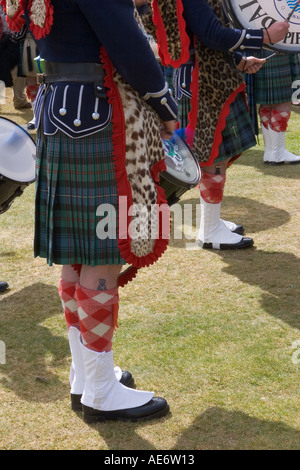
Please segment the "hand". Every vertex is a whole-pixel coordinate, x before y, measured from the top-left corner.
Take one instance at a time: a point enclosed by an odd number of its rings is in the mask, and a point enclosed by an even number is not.
[[[173,134],[177,127],[177,121],[173,120],[171,121],[161,121],[161,128],[160,132],[161,134],[161,138],[166,140],[170,139],[173,135]]]
[[[249,74],[253,74],[257,72],[264,64],[266,61],[266,59],[261,59],[254,57],[250,56],[252,57],[247,57],[247,59],[246,63],[244,63],[244,59],[242,59],[241,63],[238,66],[239,70],[243,71],[245,73]]]
[[[273,23],[267,30],[264,30],[264,34],[263,41],[265,43],[271,44],[269,43],[274,44],[283,40],[288,32],[290,27],[290,25],[288,21],[282,21],[284,22],[279,22]]]

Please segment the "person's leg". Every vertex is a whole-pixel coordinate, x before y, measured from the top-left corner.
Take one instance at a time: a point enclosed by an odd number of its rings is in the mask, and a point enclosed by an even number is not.
[[[243,231],[243,227],[227,221],[223,221],[220,216],[221,203],[223,199],[224,190],[226,179],[226,170],[228,166],[228,160],[218,163],[211,166],[202,168],[202,175],[199,186],[200,190],[201,216],[200,226],[198,234],[198,243],[202,248],[213,249],[236,249],[245,248],[253,246],[253,240],[242,236]]]
[[[68,336],[72,360],[70,371],[71,403],[72,410],[81,411],[82,409],[81,399],[84,388],[85,380],[85,374],[81,346],[81,336],[77,302],[75,298],[76,286],[79,280],[81,269],[81,265],[70,265],[62,267],[62,273],[59,285],[59,294],[61,298],[63,309],[68,330]],[[127,371],[123,371],[118,367],[113,368],[117,379],[124,385],[134,387],[134,380],[131,373]]]
[[[81,410],[81,405],[80,400],[83,392],[85,380],[84,368],[80,346],[80,328],[77,305],[75,297],[76,285],[79,279],[79,274],[74,266],[64,266],[59,284],[59,294],[61,298],[64,313],[67,326],[69,343],[72,361],[70,371],[70,382],[71,406],[73,410]]]
[[[33,108],[34,103],[39,87],[37,83],[37,81],[36,76],[28,76],[26,80],[26,88],[27,96],[30,101],[32,108]],[[35,127],[35,117],[33,114],[33,118],[28,122],[27,129],[32,131]]]
[[[272,107],[267,105],[261,105],[260,104],[258,113],[259,113],[261,128],[264,142],[265,150],[263,158],[264,163],[269,163],[269,162],[272,158],[272,153],[271,130],[271,125]]]
[[[291,113],[291,102],[272,105],[261,105],[259,111],[266,151],[264,157],[264,162],[272,165],[287,164],[296,164],[300,163],[300,156],[295,155],[287,150],[285,141],[287,128]]]
[[[86,422],[93,422],[105,420],[129,420],[150,419],[163,416],[169,411],[169,406],[163,398],[153,397],[154,393],[130,389],[119,382],[114,371],[112,345],[114,332],[117,326],[119,298],[118,291],[118,276],[122,266],[107,266],[91,267],[82,266],[79,281],[76,285],[76,291],[75,296],[77,304],[81,336],[81,346],[85,375],[85,382],[81,400],[83,407],[83,417]]]
[[[18,74],[18,67],[16,66],[11,72],[12,77],[13,81],[13,104],[15,109],[19,109],[30,108],[31,106],[30,102],[27,101],[27,98],[25,90],[26,88],[26,77],[18,77],[17,72]]]

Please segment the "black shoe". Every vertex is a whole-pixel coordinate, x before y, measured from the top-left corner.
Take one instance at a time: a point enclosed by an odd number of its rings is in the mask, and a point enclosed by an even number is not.
[[[276,166],[291,165],[295,165],[300,164],[300,158],[299,160],[291,161],[274,162],[272,161],[264,161],[264,164],[266,164],[270,166]]]
[[[243,249],[253,247],[254,243],[253,239],[247,237],[243,237],[240,241],[240,242],[232,244],[228,244],[204,243],[201,248],[208,249],[231,250],[238,249]]]
[[[0,282],[0,292],[4,292],[9,286],[8,283],[4,282]]]
[[[120,383],[125,386],[129,388],[135,388],[134,378],[133,378],[132,374],[128,371],[122,371],[122,376],[120,380]],[[80,394],[71,394],[71,409],[74,411],[82,411],[82,407],[81,400],[82,395]]]
[[[97,410],[83,405],[83,418],[85,422],[90,424],[100,422],[111,420],[118,421],[128,421],[135,422],[143,420],[150,420],[165,416],[169,411],[169,406],[167,402],[164,398],[155,397],[147,403],[141,406],[122,410],[104,411]]]
[[[35,128],[35,124],[31,122],[30,121],[27,125],[27,130],[34,130]]]
[[[122,376],[120,380],[120,383],[125,386],[129,388],[135,388],[135,384],[134,379],[132,375],[129,371],[124,371],[126,370],[122,371]]]
[[[231,231],[233,232],[231,233],[235,233],[240,235],[244,235],[244,233],[245,231],[243,226],[241,225],[237,225],[235,229]]]
[[[268,161],[264,161],[265,166],[266,165],[273,166],[279,166],[284,165],[284,162],[276,162]]]

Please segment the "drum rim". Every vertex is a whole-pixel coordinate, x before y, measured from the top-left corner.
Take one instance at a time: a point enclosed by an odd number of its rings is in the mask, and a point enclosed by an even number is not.
[[[30,134],[19,124],[13,121],[12,120],[1,115],[0,117],[0,121],[2,119],[10,122],[21,129],[25,134],[27,134],[34,144],[36,145],[36,143]]]
[[[191,189],[195,187],[199,184],[201,177],[201,169],[198,161],[192,150],[183,138],[175,132],[176,138],[180,139],[181,143],[185,146],[196,164],[197,171],[197,175],[196,182],[192,183],[193,182],[184,182],[179,180],[174,176],[170,174],[166,171],[161,172],[160,176],[162,176],[168,181],[174,184],[177,184],[177,186],[189,189]]]
[[[223,6],[225,10],[225,13],[228,14],[228,9],[232,17],[233,23],[233,25],[239,28],[240,29],[245,29],[245,26],[243,25],[233,9],[231,2],[233,0],[222,0]],[[269,45],[263,45],[263,49],[279,52],[282,54],[296,54],[300,53],[300,45],[299,47],[292,50],[290,49],[285,49],[282,47],[278,46],[275,44]]]
[[[36,143],[34,139],[32,137],[22,126],[15,122],[10,119],[3,116],[0,116],[0,123],[1,121],[1,120],[5,120],[11,123],[19,128],[30,138],[36,148]],[[26,181],[13,180],[5,175],[1,173],[5,178],[11,181],[21,184],[30,184],[34,182],[35,181],[35,177],[31,180],[24,182]]]

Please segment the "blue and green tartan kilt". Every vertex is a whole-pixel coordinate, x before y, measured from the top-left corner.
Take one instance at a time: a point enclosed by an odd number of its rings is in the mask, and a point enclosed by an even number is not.
[[[255,96],[255,100],[257,104],[277,104],[287,102],[291,102],[292,96],[292,85],[293,81],[300,78],[300,63],[298,55],[294,54],[287,54],[285,55],[275,56],[265,63],[261,69],[253,76],[254,83],[254,87],[253,91]],[[261,51],[261,57],[266,57],[270,55],[270,51]]]
[[[187,96],[183,95],[182,95],[181,99],[177,100],[178,110],[178,119],[180,123],[181,128],[186,128],[188,125],[188,115],[190,111],[190,100]],[[174,69],[171,67],[165,67],[162,69],[165,76],[165,78],[170,88],[170,89],[174,91]]]
[[[239,93],[234,101],[230,106],[230,111],[226,120],[226,126],[222,133],[222,141],[219,150],[219,154],[215,161],[216,162],[221,161],[238,156],[250,148],[256,145],[256,139],[253,126],[247,105],[241,93]]]
[[[126,264],[119,252],[117,237],[113,235],[113,224],[117,225],[118,215],[118,195],[113,160],[112,131],[111,125],[100,132],[78,139],[72,139],[59,130],[53,135],[45,137],[47,143],[46,148],[42,136],[38,130],[37,147],[37,162],[36,185],[34,255],[47,259],[48,265],[57,264],[63,265],[74,264],[83,264],[92,266],[103,265]],[[108,216],[101,204],[109,204],[111,218],[110,237],[106,237],[99,229],[99,222]],[[117,226],[114,233],[117,234]]]
[[[219,150],[219,155],[213,162],[218,162],[235,157],[243,153],[243,152],[256,145],[256,141],[254,129],[248,109],[244,99],[241,93],[239,93],[234,101],[230,106],[230,111],[226,119],[226,126],[222,133],[222,141]],[[190,110],[190,100],[186,97],[184,95],[178,104],[179,114],[180,126],[185,128],[188,123],[188,114]]]

